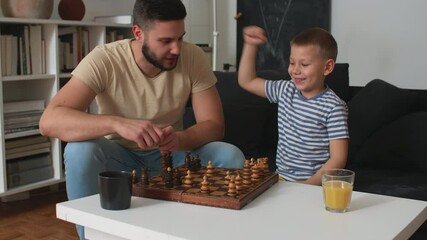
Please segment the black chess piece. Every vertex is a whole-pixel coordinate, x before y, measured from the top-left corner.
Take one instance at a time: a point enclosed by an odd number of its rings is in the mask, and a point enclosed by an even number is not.
[[[141,183],[144,185],[149,185],[149,180],[148,169],[147,167],[143,167],[141,177]]]
[[[167,169],[167,172],[165,176],[165,186],[168,188],[172,188],[174,185],[174,176],[171,168],[169,166]]]
[[[180,169],[175,169],[174,176],[174,185],[177,186],[181,186],[182,184],[182,176],[180,171],[178,170]]]

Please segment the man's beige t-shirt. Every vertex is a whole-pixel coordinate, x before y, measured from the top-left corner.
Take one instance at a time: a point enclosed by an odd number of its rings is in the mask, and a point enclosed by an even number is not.
[[[131,39],[127,39],[96,47],[82,60],[71,74],[85,83],[97,94],[96,99],[99,114],[120,116],[131,119],[148,120],[160,127],[172,126],[176,130],[181,130],[183,126],[183,116],[186,104],[191,94],[205,90],[215,85],[216,79],[211,69],[204,52],[198,47],[187,42],[183,42],[179,59],[176,68],[170,71],[164,71],[154,78],[146,77],[136,64],[131,49]],[[108,138],[132,150],[140,150],[135,143],[124,139],[117,135],[109,135]]]

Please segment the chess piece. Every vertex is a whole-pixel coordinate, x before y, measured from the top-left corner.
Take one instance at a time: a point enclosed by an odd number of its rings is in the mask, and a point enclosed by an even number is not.
[[[268,164],[268,159],[269,158],[265,157],[263,159],[262,157],[263,167],[263,171],[265,176],[267,176],[271,173],[270,172]]]
[[[252,183],[251,178],[251,173],[250,164],[248,160],[246,161],[245,162],[245,166],[244,164],[243,172],[242,176],[243,180],[242,182],[245,187],[246,188],[250,187]]]
[[[174,185],[177,186],[181,186],[182,184],[182,176],[180,171],[178,170],[180,169],[175,169],[174,176]]]
[[[161,174],[164,181],[167,174],[167,167],[168,169],[170,166],[171,170],[173,168],[172,157],[170,152],[162,152],[161,155]]]
[[[138,181],[136,175],[136,171],[134,168],[131,173],[131,178],[132,184],[136,184]]]
[[[207,180],[207,176],[205,175],[204,174],[203,181],[201,183],[201,189],[200,187],[201,193],[208,193],[210,192],[209,183]]]
[[[229,184],[231,176],[231,172],[229,170],[226,172],[226,176],[224,178],[224,184],[227,185]]]
[[[167,169],[167,172],[165,178],[165,187],[170,188],[172,188],[174,185],[174,180],[172,170],[169,166]]]
[[[251,169],[252,174],[251,175],[251,181],[254,183],[258,183],[260,180],[259,169],[257,165],[254,165]]]
[[[187,170],[189,167],[191,159],[190,152],[188,151],[186,152],[185,153],[184,166]]]
[[[212,162],[210,159],[208,162],[206,173],[206,175],[210,177],[213,176],[214,172],[214,165],[213,167]]]
[[[195,154],[194,160],[196,169],[199,170],[200,170],[202,166],[201,164],[201,160],[199,156],[199,154]]]
[[[243,191],[244,190],[244,186],[242,180],[243,180],[242,177],[241,177],[239,172],[238,172],[236,177],[235,180],[236,189],[237,193],[239,193]]]
[[[228,188],[227,195],[231,197],[235,197],[237,194],[236,186],[235,182],[235,178],[234,177],[230,177],[230,181],[228,185]]]
[[[186,187],[192,187],[192,180],[191,171],[189,170],[188,169],[187,174],[184,178],[183,186]]]
[[[147,167],[143,167],[141,177],[141,181],[142,185],[149,185],[149,180],[148,169]]]

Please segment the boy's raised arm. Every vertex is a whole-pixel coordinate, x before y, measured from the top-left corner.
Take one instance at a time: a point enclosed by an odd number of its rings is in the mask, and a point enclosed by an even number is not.
[[[257,78],[256,73],[256,64],[255,64],[258,47],[258,45],[263,44],[267,41],[264,30],[258,27],[254,26],[250,26],[243,29],[243,36],[244,42],[241,59],[239,64],[238,79],[239,85],[246,90],[252,93],[262,97],[266,97],[264,83],[265,85],[265,80],[261,78]]]

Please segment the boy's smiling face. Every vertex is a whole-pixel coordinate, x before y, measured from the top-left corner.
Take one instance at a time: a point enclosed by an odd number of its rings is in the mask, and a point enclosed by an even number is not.
[[[297,89],[301,92],[304,97],[308,99],[318,95],[325,89],[324,80],[326,76],[333,70],[334,64],[334,60],[330,59],[326,59],[322,56],[321,52],[320,47],[312,45],[299,46],[295,44],[291,46],[290,61],[288,69],[288,72],[292,79]]]

